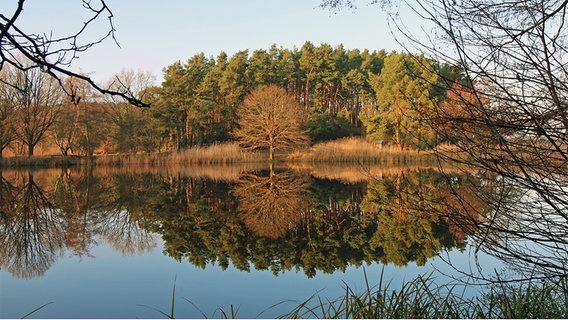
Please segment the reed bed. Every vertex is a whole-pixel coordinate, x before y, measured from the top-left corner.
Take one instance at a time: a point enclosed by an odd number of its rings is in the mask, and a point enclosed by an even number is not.
[[[145,166],[194,165],[208,165],[231,164],[247,162],[262,161],[262,155],[257,152],[246,152],[236,143],[225,143],[202,147],[194,147],[175,152],[146,154],[105,155],[96,158],[96,164],[102,166]]]
[[[368,164],[383,164],[396,165],[412,163],[427,163],[434,160],[434,156],[432,152],[427,152],[414,149],[406,149],[402,150],[396,146],[384,146],[371,143],[361,137],[350,137],[326,142],[314,145],[310,149],[303,151],[299,151],[289,154],[286,158],[287,161],[304,161],[316,163],[323,163],[327,162],[331,163]]]
[[[0,168],[55,168],[85,165],[89,163],[90,159],[85,157],[69,156],[33,156],[31,157],[14,157],[4,158],[0,159]]]
[[[171,154],[167,157],[168,163],[195,164],[224,164],[248,162],[260,161],[263,160],[263,156],[258,152],[248,152],[243,150],[238,143],[234,142],[232,143],[215,144],[205,147],[195,147]]]

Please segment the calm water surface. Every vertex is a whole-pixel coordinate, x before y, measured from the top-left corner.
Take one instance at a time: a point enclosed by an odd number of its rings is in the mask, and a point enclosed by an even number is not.
[[[376,168],[319,166],[304,168],[215,167],[152,169],[56,169],[29,171],[3,171],[0,187],[1,229],[2,248],[0,252],[0,317],[5,318],[20,318],[41,305],[51,303],[32,315],[37,318],[145,318],[165,317],[156,310],[169,314],[175,284],[175,318],[222,317],[219,307],[229,314],[232,304],[240,317],[276,317],[284,314],[314,294],[331,299],[343,296],[346,284],[356,292],[365,290],[365,271],[371,285],[378,283],[382,271],[393,288],[419,274],[436,273],[436,282],[452,281],[438,272],[460,277],[459,270],[469,274],[472,264],[466,238],[470,230],[456,224],[455,220],[441,215],[446,198],[445,179],[433,169],[400,167]],[[491,269],[496,263],[488,258],[480,261]],[[451,268],[445,261],[449,259],[454,262]]]

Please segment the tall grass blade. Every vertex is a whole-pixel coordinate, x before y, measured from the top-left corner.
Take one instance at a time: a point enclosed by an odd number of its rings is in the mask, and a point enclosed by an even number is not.
[[[137,305],[137,306],[144,307],[157,312],[161,314],[167,318],[172,319],[173,319],[170,315],[154,307],[146,305],[138,304]]]
[[[186,298],[182,298],[189,303],[201,314],[202,318],[206,319],[207,318],[208,318],[202,310],[194,303]]]
[[[174,279],[173,289],[172,290],[171,307],[170,314],[168,314],[154,307],[149,306],[147,305],[137,304],[137,306],[139,306],[147,308],[157,312],[170,319],[174,319],[175,301],[176,287],[177,275]]]
[[[176,286],[177,275],[174,279],[173,289],[172,292],[171,309],[170,315],[169,317],[170,319],[174,319],[175,302]]]
[[[24,319],[38,311],[49,305],[54,303],[55,302],[51,302],[47,303],[33,310],[22,317],[22,319]]]

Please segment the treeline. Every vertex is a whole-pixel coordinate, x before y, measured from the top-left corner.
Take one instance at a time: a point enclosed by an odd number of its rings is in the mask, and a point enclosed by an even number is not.
[[[138,109],[122,101],[115,101],[108,97],[97,97],[71,80],[65,86],[74,98],[70,103],[66,97],[46,101],[47,94],[39,94],[33,99],[27,99],[28,93],[3,85],[2,90],[0,117],[0,149],[10,147],[17,153],[33,154],[33,146],[49,137],[58,146],[62,154],[92,154],[96,151],[122,153],[168,151],[234,140],[233,131],[238,124],[237,109],[242,105],[245,96],[261,85],[277,85],[293,95],[306,111],[305,129],[314,143],[354,135],[365,135],[375,143],[396,145],[400,147],[428,148],[436,143],[433,132],[426,123],[428,111],[445,99],[447,80],[453,81],[461,78],[460,69],[418,56],[403,53],[362,50],[347,50],[341,45],[334,48],[327,44],[315,45],[307,41],[300,49],[285,49],[273,45],[269,50],[239,51],[230,57],[223,51],[215,57],[207,57],[202,53],[193,56],[184,63],[178,62],[164,68],[162,86],[150,86],[148,75],[131,73],[120,74],[120,81],[109,82],[109,86],[133,92],[153,106],[149,109]],[[2,70],[2,77],[34,78],[38,76],[19,71]],[[33,139],[24,137],[34,122],[42,125]],[[49,116],[41,114],[35,109],[52,110]],[[37,85],[39,91],[54,92],[53,88],[42,89],[42,85]]]

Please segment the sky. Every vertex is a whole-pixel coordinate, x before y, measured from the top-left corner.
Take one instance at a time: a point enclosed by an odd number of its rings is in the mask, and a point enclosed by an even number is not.
[[[156,84],[162,82],[162,69],[178,61],[184,62],[194,55],[203,51],[207,57],[216,57],[222,50],[230,56],[240,50],[269,49],[272,44],[289,49],[300,48],[307,40],[318,46],[323,42],[335,47],[341,44],[347,49],[401,51],[402,47],[397,43],[388,26],[386,13],[377,5],[368,5],[366,1],[358,1],[356,10],[346,9],[339,11],[321,8],[319,0],[131,0],[106,0],[114,16],[112,20],[118,45],[111,38],[81,54],[71,67],[72,70],[87,73],[96,81],[104,82],[123,70],[150,72],[156,76]],[[87,16],[80,0],[27,0],[19,21],[20,27],[28,32],[52,32],[54,37],[67,35],[80,29]],[[103,16],[84,35],[83,41],[91,41],[105,35],[109,28],[107,16]],[[3,1],[2,14],[11,14],[13,10]],[[98,4],[97,0],[91,0],[93,4]]]

